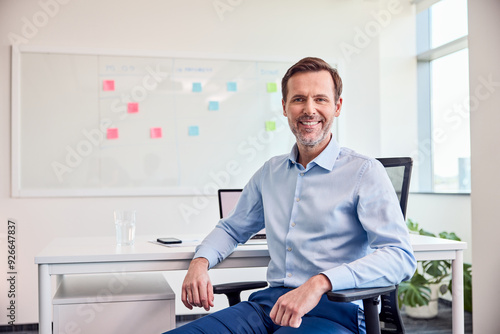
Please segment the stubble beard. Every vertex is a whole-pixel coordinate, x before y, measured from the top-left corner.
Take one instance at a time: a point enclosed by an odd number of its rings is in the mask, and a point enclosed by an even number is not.
[[[331,128],[333,123],[333,118],[328,124],[323,123],[323,127],[320,131],[317,138],[306,138],[303,134],[298,128],[295,124],[289,124],[292,132],[295,136],[297,140],[301,145],[312,148],[322,142],[330,133]],[[301,121],[314,120],[309,118],[299,118],[297,121],[298,124]],[[307,134],[315,130],[308,131],[307,129],[304,129]],[[324,122],[324,119],[320,120]]]

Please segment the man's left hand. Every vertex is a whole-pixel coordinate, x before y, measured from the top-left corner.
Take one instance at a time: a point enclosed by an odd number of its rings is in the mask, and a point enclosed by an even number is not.
[[[281,296],[277,301],[270,313],[270,316],[273,322],[278,325],[298,328],[302,321],[302,317],[316,306],[319,302],[323,294],[333,289],[329,280],[323,273],[310,278],[309,280],[299,287]]]

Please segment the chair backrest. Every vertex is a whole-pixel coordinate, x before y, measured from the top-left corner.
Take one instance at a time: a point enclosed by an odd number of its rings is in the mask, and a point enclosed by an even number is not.
[[[411,175],[412,165],[412,158],[406,157],[400,158],[378,158],[385,168],[388,175],[392,183],[398,197],[403,215],[406,219],[406,213]],[[405,330],[399,310],[397,294],[397,289],[388,295],[382,295],[381,300],[380,321],[386,326],[381,329],[381,333],[395,333],[400,334],[405,333]]]
[[[406,218],[406,211],[408,199],[411,174],[413,160],[409,157],[399,157],[395,158],[377,158],[382,164],[385,168],[388,175],[392,183],[397,195],[400,202],[400,206],[404,217]]]

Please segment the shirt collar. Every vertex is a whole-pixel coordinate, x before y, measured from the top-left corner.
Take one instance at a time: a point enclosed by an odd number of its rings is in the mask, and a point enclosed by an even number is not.
[[[310,162],[310,166],[317,165],[327,170],[332,171],[336,160],[338,156],[340,151],[340,147],[338,143],[333,136],[325,149],[312,161]],[[298,150],[297,144],[295,143],[289,155],[289,169],[293,165],[297,164]]]

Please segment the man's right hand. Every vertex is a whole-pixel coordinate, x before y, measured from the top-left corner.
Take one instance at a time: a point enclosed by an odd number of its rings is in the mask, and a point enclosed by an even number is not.
[[[192,260],[182,286],[182,291],[181,298],[184,305],[189,309],[193,309],[193,306],[202,307],[208,312],[214,305],[214,300],[213,289],[208,272],[209,261],[205,258],[197,258]]]

